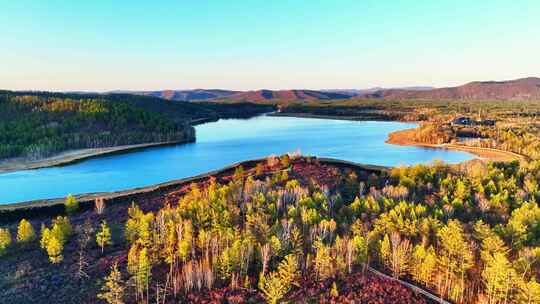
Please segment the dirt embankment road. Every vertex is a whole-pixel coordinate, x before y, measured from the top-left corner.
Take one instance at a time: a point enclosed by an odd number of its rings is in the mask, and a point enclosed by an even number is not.
[[[414,146],[430,148],[454,150],[468,152],[477,156],[479,159],[493,161],[503,161],[522,160],[526,157],[509,151],[505,151],[491,148],[474,147],[457,144],[434,144],[422,143],[414,141],[413,138],[414,129],[407,129],[405,130],[396,131],[389,134],[386,143],[390,144],[406,146]]]

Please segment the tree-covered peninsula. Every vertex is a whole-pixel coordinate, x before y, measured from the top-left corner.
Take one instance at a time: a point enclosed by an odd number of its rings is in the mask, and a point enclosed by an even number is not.
[[[41,92],[22,92],[0,91],[0,159],[19,157],[30,160],[42,159],[66,150],[109,147],[147,143],[166,142],[186,142],[195,140],[195,133],[192,124],[222,118],[251,116],[269,111],[272,107],[244,103],[231,105],[176,102],[167,101],[159,98],[121,94],[68,94]]]

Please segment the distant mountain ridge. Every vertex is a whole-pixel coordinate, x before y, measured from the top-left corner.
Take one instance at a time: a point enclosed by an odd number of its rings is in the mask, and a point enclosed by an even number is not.
[[[351,98],[353,95],[335,92],[311,90],[266,90],[266,89],[250,91],[239,91],[216,89],[196,89],[192,90],[178,90],[144,91],[116,91],[113,93],[125,93],[148,96],[158,97],[170,100],[183,101],[190,101],[213,100],[225,99],[239,101],[260,101],[276,99],[293,100],[315,100],[344,99]]]
[[[370,93],[357,95],[364,98],[397,99],[450,99],[473,100],[540,100],[540,78],[533,77],[502,81],[476,81],[468,83],[464,85],[454,87],[438,88],[427,90],[393,89],[383,89]]]
[[[237,91],[217,89],[194,89],[192,90],[168,90],[146,91],[116,91],[115,93],[122,92],[120,93],[125,93],[148,96],[157,97],[170,100],[183,101],[202,100],[219,99],[227,97],[241,92]]]
[[[353,96],[355,96],[373,93],[383,90],[398,89],[408,90],[415,91],[420,91],[436,89],[434,87],[424,86],[413,86],[411,87],[390,88],[376,87],[364,89],[328,89],[322,90],[320,91],[327,92],[339,93]]]
[[[228,96],[227,99],[235,100],[240,101],[260,101],[276,99],[285,100],[319,100],[342,99],[346,99],[351,98],[351,95],[333,92],[329,92],[312,90],[257,90],[253,91],[243,92]]]
[[[540,100],[540,78],[533,77],[502,81],[476,81],[454,87],[436,88],[425,86],[418,86],[398,88],[383,88],[377,87],[365,89],[335,89],[313,90],[304,89],[272,90],[265,89],[249,91],[239,91],[220,89],[167,90],[143,91],[114,91],[110,93],[124,93],[149,96],[178,101],[198,101],[227,100],[257,102],[279,99],[284,100],[304,100],[308,101],[359,98],[382,99],[431,99],[494,100]]]

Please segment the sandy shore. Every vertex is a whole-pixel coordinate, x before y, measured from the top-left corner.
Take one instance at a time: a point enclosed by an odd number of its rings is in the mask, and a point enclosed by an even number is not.
[[[36,169],[40,168],[64,165],[80,161],[86,159],[109,154],[124,152],[159,146],[173,145],[182,143],[186,143],[186,141],[174,141],[170,142],[146,143],[143,144],[127,145],[111,147],[73,150],[66,151],[52,157],[34,161],[30,161],[23,158],[16,158],[0,161],[0,173],[4,173],[22,170]]]
[[[414,146],[430,148],[454,150],[468,152],[475,155],[481,160],[498,161],[508,161],[525,159],[525,157],[521,155],[512,152],[489,148],[474,147],[456,144],[435,144],[419,143],[411,140],[414,129],[407,129],[405,130],[396,131],[389,134],[386,143],[390,144],[406,146]]]

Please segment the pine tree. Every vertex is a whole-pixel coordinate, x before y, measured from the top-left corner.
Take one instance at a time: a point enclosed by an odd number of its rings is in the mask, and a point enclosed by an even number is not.
[[[456,220],[450,220],[447,225],[441,228],[437,234],[439,247],[438,258],[438,265],[442,279],[439,289],[440,294],[448,295],[453,300],[459,302],[463,296],[465,288],[465,279],[467,270],[471,268],[473,264],[473,257],[472,252],[463,232],[460,222]]]
[[[518,303],[529,304],[540,303],[540,283],[538,283],[534,277],[528,282],[521,282],[518,287],[519,287],[519,292],[517,297]]]
[[[6,228],[0,228],[0,256],[5,254],[7,247],[9,247],[11,245],[12,241],[11,235],[8,229]]]
[[[104,251],[104,247],[107,245],[111,245],[112,243],[111,237],[111,233],[106,221],[102,221],[100,228],[100,229],[96,235],[96,240],[97,244],[101,247],[102,254]]]
[[[72,228],[68,218],[60,216],[53,220],[52,226],[51,230],[44,225],[42,225],[41,230],[41,235],[40,244],[41,248],[45,250],[49,256],[49,260],[53,263],[60,263],[63,259],[62,250],[63,252],[64,245],[72,234]]]
[[[41,225],[40,248],[46,250],[47,244],[51,236],[51,230],[43,224]]]
[[[379,256],[383,265],[390,269],[391,267],[391,245],[389,237],[386,233],[385,235],[381,241],[379,241]]]
[[[67,214],[71,214],[75,213],[78,209],[79,208],[79,204],[75,197],[71,194],[67,196],[65,202],[65,210]]]
[[[332,284],[330,292],[330,296],[335,298],[339,297],[339,293],[336,282],[334,281]]]
[[[144,290],[148,291],[149,283],[151,275],[151,267],[152,267],[150,259],[147,248],[142,248],[139,253],[137,269],[137,280],[138,288],[141,295]]]
[[[419,244],[414,247],[411,259],[411,267],[410,272],[414,280],[421,283],[426,286],[430,286],[432,283],[432,279],[437,263],[437,259],[433,247],[430,246],[427,250],[423,245]]]
[[[66,217],[58,216],[58,217],[54,219],[52,224],[51,233],[54,236],[64,244],[69,238],[72,234],[73,233],[73,229],[70,222],[68,217]]]
[[[259,283],[259,288],[263,294],[268,304],[276,304],[288,293],[293,286],[299,286],[298,263],[296,257],[293,255],[287,255],[284,260],[279,263],[277,271],[271,272],[266,276],[261,272]]]
[[[49,260],[54,264],[60,263],[63,259],[62,250],[63,252],[63,246],[64,248],[62,241],[60,240],[55,236],[51,236],[48,240],[46,244],[46,250],[49,257]]]
[[[229,252],[229,248],[224,249],[218,259],[218,267],[219,275],[220,279],[224,281],[228,280],[231,277],[233,269],[232,271],[233,266]]]
[[[128,252],[127,270],[132,276],[136,277],[137,272],[138,270],[138,266],[139,252],[140,250],[138,245],[137,244],[133,244],[130,248]]]
[[[362,263],[366,263],[368,260],[368,242],[366,238],[360,235],[356,235],[353,239],[353,243],[356,249],[356,262],[362,264]]]
[[[105,279],[105,283],[101,289],[101,293],[98,294],[98,298],[103,300],[110,304],[123,304],[124,302],[125,284],[118,269],[117,263],[114,263],[111,267],[110,273]]]
[[[408,268],[408,264],[410,252],[410,241],[406,239],[402,240],[400,236],[397,232],[393,232],[391,238],[391,269],[394,277],[398,278],[404,275]]]
[[[298,271],[298,263],[297,258],[293,255],[287,255],[284,259],[278,266],[278,274],[283,284],[289,289],[293,286],[299,287],[299,283],[300,277]]]
[[[315,256],[314,260],[315,268],[318,279],[324,280],[334,275],[336,271],[335,266],[332,262],[331,248],[320,241],[316,241],[314,246],[315,248]]]
[[[501,252],[495,252],[493,256],[486,261],[486,265],[482,273],[486,290],[490,303],[500,303],[507,302],[513,285],[517,275],[515,271],[512,267],[505,254]]]
[[[22,219],[19,224],[18,226],[17,237],[17,242],[20,243],[28,243],[36,239],[36,234],[34,229],[30,222],[29,223],[26,219]]]
[[[268,304],[277,304],[283,297],[287,292],[280,279],[276,272],[272,272],[265,277],[261,271],[259,282],[259,288],[263,294],[264,297]]]

